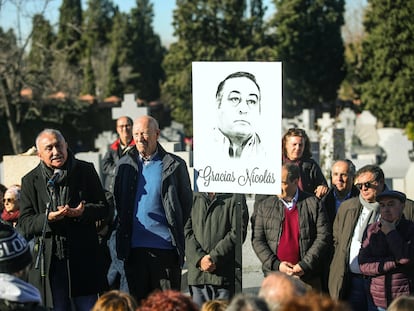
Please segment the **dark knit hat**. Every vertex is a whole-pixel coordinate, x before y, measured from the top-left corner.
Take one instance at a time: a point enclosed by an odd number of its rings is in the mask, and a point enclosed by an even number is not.
[[[0,222],[0,273],[7,273],[11,274],[22,270],[32,262],[32,258],[29,246],[27,242],[14,228],[9,225]]]
[[[398,191],[392,190],[386,190],[376,196],[376,201],[380,201],[382,198],[386,197],[390,197],[395,198],[399,200],[403,203],[406,201],[406,195],[403,193]]]

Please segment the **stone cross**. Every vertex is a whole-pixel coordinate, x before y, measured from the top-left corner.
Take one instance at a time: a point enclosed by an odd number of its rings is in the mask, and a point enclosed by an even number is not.
[[[95,140],[94,143],[95,148],[98,149],[98,153],[104,155],[108,149],[108,145],[109,145],[114,142],[117,138],[117,134],[113,132],[109,131],[103,131],[105,132],[101,132]]]
[[[149,112],[148,107],[138,107],[135,99],[135,95],[133,94],[124,94],[124,99],[122,103],[121,102],[121,107],[116,107],[112,108],[112,119],[115,120],[122,116],[127,116],[133,119],[133,120],[139,117],[144,115],[148,115]]]

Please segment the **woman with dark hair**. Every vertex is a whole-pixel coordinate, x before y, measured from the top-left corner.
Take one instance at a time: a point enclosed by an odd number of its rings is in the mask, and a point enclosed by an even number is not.
[[[283,163],[294,163],[300,167],[300,177],[298,187],[303,191],[313,194],[319,198],[321,198],[327,193],[328,189],[327,182],[317,162],[312,157],[310,146],[310,141],[305,131],[305,130],[297,128],[290,128],[284,135],[282,139],[282,159]]]

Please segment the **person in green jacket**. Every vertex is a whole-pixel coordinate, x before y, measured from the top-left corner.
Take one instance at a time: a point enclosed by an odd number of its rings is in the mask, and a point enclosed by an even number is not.
[[[229,300],[235,295],[235,251],[237,243],[242,243],[242,241],[237,241],[237,236],[241,236],[244,243],[245,239],[249,215],[245,195],[241,194],[197,193],[193,193],[193,205],[191,215],[185,226],[186,248],[186,260],[188,267],[188,280],[189,290],[194,302],[200,306],[207,301],[215,299],[222,299]],[[242,234],[237,235],[236,226],[237,218],[241,216],[241,224]],[[236,213],[239,208],[241,213]]]

